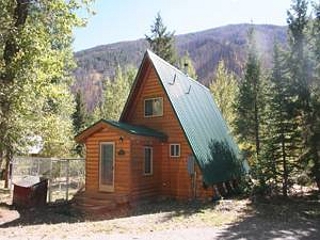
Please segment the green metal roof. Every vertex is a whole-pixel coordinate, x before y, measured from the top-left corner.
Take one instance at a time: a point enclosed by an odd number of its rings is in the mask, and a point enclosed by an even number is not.
[[[220,112],[208,88],[196,81],[192,79],[179,70],[163,60],[153,53],[148,50],[145,56],[149,58],[153,64],[163,87],[174,110],[201,170],[203,174],[205,183],[210,184],[221,182],[229,180],[242,173],[248,171],[248,165],[246,161],[242,162],[239,149],[232,137]]]
[[[88,137],[98,129],[96,127],[100,126],[102,124],[106,124],[118,128],[131,134],[133,134],[142,136],[155,137],[164,140],[168,137],[163,133],[147,127],[141,126],[137,126],[121,122],[110,120],[101,119],[101,120],[95,123],[75,136],[75,138],[77,142],[81,142]],[[100,129],[99,127],[98,130]]]
[[[154,137],[162,139],[166,139],[167,137],[164,133],[157,131],[153,129],[142,126],[138,126],[129,124],[127,123],[109,120],[100,120],[120,129],[130,133],[132,134],[146,136]]]

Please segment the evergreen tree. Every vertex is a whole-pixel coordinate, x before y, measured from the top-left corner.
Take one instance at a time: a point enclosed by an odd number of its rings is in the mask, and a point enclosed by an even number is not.
[[[77,91],[75,98],[75,110],[73,114],[72,113],[74,131],[76,135],[77,134],[80,133],[86,126],[88,117],[87,114],[85,104],[84,102],[82,93],[79,91]]]
[[[292,98],[295,98],[291,88],[291,83],[289,80],[287,54],[281,51],[277,43],[275,43],[273,57],[273,67],[270,79],[270,88],[268,102],[268,130],[265,142],[263,159],[264,158],[266,177],[274,183],[275,189],[280,182],[282,185],[282,195],[287,196],[289,185],[289,177],[291,176],[294,169],[295,162],[293,161],[295,158],[296,147],[294,143],[299,140],[300,136],[299,132],[297,131],[298,123],[294,113],[294,106],[292,103]]]
[[[235,117],[235,110],[234,108],[236,97],[238,93],[238,86],[237,81],[235,75],[229,72],[226,68],[223,60],[221,60],[218,65],[214,79],[210,82],[209,88],[214,97],[217,104],[222,114],[228,125],[233,132],[233,128]]]
[[[151,27],[151,36],[145,35],[146,39],[149,44],[152,51],[159,56],[168,62],[174,65],[176,62],[176,52],[174,44],[175,39],[174,38],[174,32],[169,32],[168,33],[167,28],[163,23],[163,21],[161,16],[159,12],[158,12],[153,25]]]
[[[291,6],[291,12],[290,9],[287,13],[288,17],[287,20],[289,31],[289,39],[290,53],[289,58],[290,78],[292,82],[292,89],[296,94],[298,98],[296,102],[296,106],[300,108],[300,112],[308,109],[309,99],[310,94],[309,87],[308,70],[307,72],[308,61],[306,53],[306,33],[308,24],[308,20],[307,13],[308,4],[306,0],[293,0],[293,4]]]
[[[188,52],[186,52],[184,56],[181,58],[180,59],[179,64],[179,68],[184,72],[190,77],[195,80],[197,80],[198,76],[197,77],[196,71],[193,65],[192,60],[190,57]]]
[[[249,145],[245,147],[249,154],[251,155],[254,153],[254,158],[259,157],[260,145],[260,117],[263,102],[261,84],[260,62],[257,53],[254,40],[254,32],[252,28],[249,33],[250,43],[248,57],[246,64],[245,71],[245,75],[239,85],[239,94],[236,101],[236,108],[235,131],[238,135],[240,141],[244,142]]]
[[[320,190],[320,126],[320,4],[313,3],[314,15],[315,17],[312,21],[312,27],[309,39],[310,43],[309,43],[311,55],[313,70],[312,82],[310,90],[311,93],[310,98],[310,111],[307,119],[306,134],[307,136],[305,153],[303,157],[308,163],[308,166],[310,166],[310,177],[314,179],[318,187],[319,192]]]
[[[85,105],[83,100],[82,93],[79,91],[77,91],[75,98],[75,110],[73,114],[72,113],[73,125],[73,129],[75,134],[79,134],[82,130],[84,130],[87,125],[88,121],[88,114],[87,114]],[[76,144],[75,149],[76,153],[80,156],[83,156],[83,148],[82,144]]]
[[[292,2],[291,9],[287,12],[288,18],[287,18],[289,33],[288,31],[289,47],[289,55],[288,60],[290,83],[292,95],[289,100],[291,105],[292,110],[290,114],[297,124],[295,133],[296,137],[292,139],[292,146],[291,157],[296,169],[291,171],[301,172],[306,170],[306,165],[305,160],[306,153],[305,151],[308,144],[308,139],[309,131],[307,126],[310,124],[310,116],[312,115],[311,102],[310,95],[311,97],[311,77],[309,69],[310,65],[310,60],[307,49],[307,33],[309,22],[307,14],[308,6],[308,2],[305,0],[293,0]],[[293,178],[295,174],[293,172],[291,178]]]

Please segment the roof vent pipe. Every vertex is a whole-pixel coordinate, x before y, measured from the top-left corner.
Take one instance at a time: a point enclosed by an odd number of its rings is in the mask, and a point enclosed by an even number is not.
[[[184,65],[184,69],[183,70],[185,75],[188,76],[188,70],[189,64],[185,62]]]

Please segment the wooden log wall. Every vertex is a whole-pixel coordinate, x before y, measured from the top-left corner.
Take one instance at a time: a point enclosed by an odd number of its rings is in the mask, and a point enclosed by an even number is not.
[[[159,140],[155,138],[143,137],[135,137],[131,144],[131,157],[132,155],[131,164],[131,172],[132,180],[131,191],[130,195],[133,200],[138,200],[157,197],[161,194],[161,170],[162,148],[162,144]],[[152,174],[144,174],[144,147],[152,147],[153,151],[152,162]]]
[[[174,112],[174,111],[159,81],[153,66],[150,65],[144,69],[143,80],[139,83],[139,87],[134,94],[134,96],[131,100],[131,105],[126,116],[125,121],[137,125],[143,125],[160,131],[164,133],[168,136],[167,142],[161,144],[161,149],[153,154],[161,154],[162,158],[157,157],[161,163],[154,166],[154,170],[159,166],[161,169],[161,181],[159,182],[161,189],[161,195],[169,197],[173,197],[179,199],[192,199],[194,194],[192,187],[192,179],[188,173],[187,168],[187,161],[188,157],[192,152]],[[144,100],[148,98],[153,98],[156,97],[163,97],[163,116],[151,117],[144,117]],[[205,197],[205,198],[212,193],[212,191],[203,189],[202,177],[198,167],[197,170],[197,195]],[[169,146],[173,143],[180,144],[180,157],[169,157]],[[135,144],[132,148],[136,148]]]
[[[123,193],[129,193],[131,186],[130,161],[131,157],[130,146],[131,144],[130,135],[122,131],[117,129],[110,126],[103,129],[93,134],[87,138],[86,143],[86,192],[95,192],[99,191],[99,172],[100,150],[100,142],[114,142],[115,146],[114,152],[115,150],[114,169],[115,172],[114,177],[114,192]],[[120,156],[118,153],[120,150],[124,150],[125,154]],[[120,136],[123,136],[123,141],[120,140]]]

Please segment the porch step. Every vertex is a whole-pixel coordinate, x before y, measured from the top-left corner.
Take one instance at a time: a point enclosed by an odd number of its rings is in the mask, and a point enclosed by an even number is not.
[[[122,211],[128,209],[129,209],[129,199],[128,195],[124,194],[108,193],[94,193],[80,192],[75,195],[72,201],[72,206],[77,209],[84,213],[93,214],[102,214],[115,212],[121,209]]]

